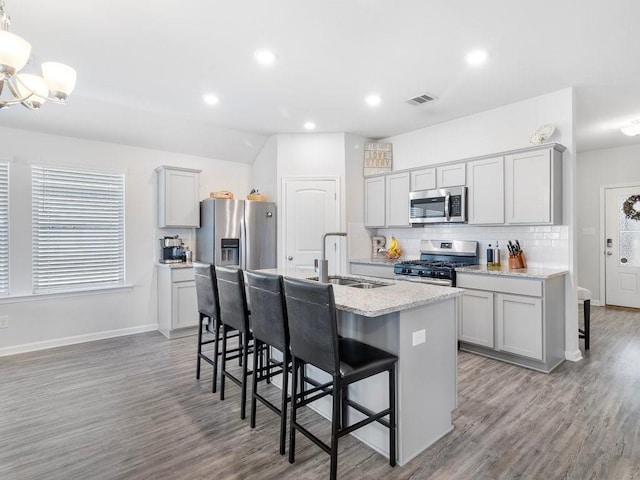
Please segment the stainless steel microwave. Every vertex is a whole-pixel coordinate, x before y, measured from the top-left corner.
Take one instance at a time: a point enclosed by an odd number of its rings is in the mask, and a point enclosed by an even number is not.
[[[463,223],[467,221],[467,188],[463,186],[457,186],[440,189],[416,191],[410,192],[410,224],[416,224],[441,223]]]

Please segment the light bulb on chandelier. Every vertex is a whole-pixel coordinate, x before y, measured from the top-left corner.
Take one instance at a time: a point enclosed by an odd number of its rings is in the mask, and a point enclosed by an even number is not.
[[[30,59],[31,46],[27,41],[9,31],[10,17],[5,13],[4,0],[0,0],[0,109],[20,103],[30,109],[36,110],[47,100],[51,100],[57,103],[64,103],[75,87],[76,79],[76,73],[74,69],[61,63],[53,62],[46,62],[42,64],[42,76],[20,72]]]

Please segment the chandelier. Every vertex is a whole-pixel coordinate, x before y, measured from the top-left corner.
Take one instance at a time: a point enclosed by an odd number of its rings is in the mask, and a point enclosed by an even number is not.
[[[28,73],[18,73],[30,61],[31,46],[27,41],[16,35],[9,32],[10,18],[6,13],[4,7],[4,0],[0,0],[0,109],[14,105],[19,103],[32,110],[37,110],[47,100],[51,100],[57,103],[65,103],[67,97],[74,90],[76,79],[76,73],[74,69],[61,63],[53,62],[46,62],[42,64],[42,76]]]

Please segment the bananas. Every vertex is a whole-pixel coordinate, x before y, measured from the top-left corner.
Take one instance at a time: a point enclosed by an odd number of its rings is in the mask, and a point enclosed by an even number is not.
[[[402,249],[399,248],[398,243],[398,242],[395,237],[391,237],[391,240],[388,247],[386,255],[387,258],[394,259],[400,257],[402,253]]]

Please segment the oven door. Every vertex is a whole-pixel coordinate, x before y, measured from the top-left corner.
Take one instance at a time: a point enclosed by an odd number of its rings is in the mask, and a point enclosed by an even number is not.
[[[445,189],[415,191],[410,193],[410,224],[443,223],[454,223],[467,221],[466,209],[467,205],[466,198],[466,187],[452,187]]]

